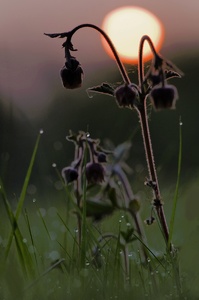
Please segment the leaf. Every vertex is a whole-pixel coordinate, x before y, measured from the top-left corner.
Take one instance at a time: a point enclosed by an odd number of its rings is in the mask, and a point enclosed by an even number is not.
[[[122,160],[126,159],[126,158],[131,147],[131,143],[128,141],[126,142],[125,142],[117,146],[114,150],[114,157],[117,162],[121,161]]]
[[[114,207],[118,207],[117,200],[117,196],[116,189],[112,187],[109,186],[108,194],[108,198],[109,198],[111,202]]]
[[[129,243],[137,239],[133,236],[132,236],[134,232],[134,228],[128,228],[127,231],[122,231],[120,232],[122,237],[123,237],[126,243]]]
[[[50,33],[45,33],[43,34],[51,38],[55,38],[58,37],[63,38],[68,36],[68,33],[66,32],[62,32],[64,33],[55,33],[49,34]]]
[[[87,217],[92,217],[97,220],[98,220],[107,215],[111,214],[114,210],[114,208],[110,203],[106,202],[98,201],[94,199],[89,199],[87,200],[86,201],[86,213]]]
[[[181,78],[181,75],[178,73],[174,71],[170,70],[167,71],[166,69],[165,73],[166,79],[168,79],[176,77]]]
[[[88,95],[91,92],[97,93],[104,94],[111,96],[115,95],[114,94],[114,88],[110,85],[107,83],[102,83],[101,85],[95,86],[87,89]]]

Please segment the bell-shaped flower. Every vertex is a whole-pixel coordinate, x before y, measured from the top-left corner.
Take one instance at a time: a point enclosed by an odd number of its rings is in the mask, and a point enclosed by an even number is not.
[[[77,180],[78,176],[78,172],[75,168],[68,166],[70,167],[66,167],[62,169],[62,173],[61,173],[63,178],[64,178],[65,183],[68,184],[76,180]]]
[[[156,110],[166,109],[167,108],[171,109],[175,109],[176,100],[178,99],[178,93],[176,87],[172,85],[165,84],[164,86],[155,86],[151,91],[149,95],[153,105]]]
[[[120,86],[117,88],[116,89],[114,94],[115,94],[116,101],[119,107],[124,107],[133,108],[135,102],[137,97],[138,97],[138,91],[134,85],[130,84],[130,85],[125,84],[121,86]]]
[[[66,62],[63,68],[61,69],[60,74],[62,80],[63,86],[67,89],[73,89],[81,87],[83,78],[83,70],[79,62],[74,58],[70,58],[70,60]]]
[[[105,172],[103,167],[100,163],[94,162],[88,162],[86,166],[86,176],[88,183],[91,183],[96,184],[101,183],[104,179],[104,174]]]

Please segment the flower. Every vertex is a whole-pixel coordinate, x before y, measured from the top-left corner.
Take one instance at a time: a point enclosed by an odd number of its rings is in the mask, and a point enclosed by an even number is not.
[[[106,154],[103,152],[98,152],[97,154],[97,158],[99,163],[103,163],[107,162],[106,158]]]
[[[168,85],[166,84],[163,86],[155,86],[151,91],[149,95],[151,99],[152,103],[156,110],[159,110],[167,108],[174,109],[175,109],[176,100],[178,99],[178,93],[176,87],[172,85]]]
[[[66,167],[62,169],[62,176],[64,179],[66,184],[68,184],[76,180],[77,180],[78,177],[78,173],[76,169],[72,167],[68,166],[70,167]]]
[[[83,75],[83,70],[81,67],[80,63],[74,58],[70,58],[70,60],[69,61],[65,63],[64,67],[61,69],[60,74],[62,81],[64,87],[68,89],[74,89],[80,87],[81,87],[82,83]]]
[[[86,177],[88,181],[88,183],[95,183],[93,184],[101,183],[104,179],[104,170],[103,166],[99,163],[93,162],[91,162],[86,165]]]
[[[133,108],[133,106],[138,95],[138,91],[134,85],[130,84],[129,85],[125,84],[123,85],[118,87],[115,91],[115,95],[117,103],[119,107],[128,107]]]

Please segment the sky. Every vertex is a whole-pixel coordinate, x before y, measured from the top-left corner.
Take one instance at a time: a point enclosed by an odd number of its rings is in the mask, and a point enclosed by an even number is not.
[[[53,40],[43,35],[44,32],[58,32],[67,31],[82,23],[93,23],[101,27],[105,15],[112,10],[121,6],[132,5],[142,7],[154,13],[162,22],[165,28],[165,40],[162,48],[175,52],[185,52],[191,49],[199,47],[199,27],[195,25],[198,24],[199,0],[169,0],[165,1],[155,0],[133,0],[129,1],[119,0],[72,0],[74,1],[63,0],[0,0],[0,95],[19,105],[21,109],[30,115],[35,115],[40,109],[40,105],[46,106],[49,102],[52,94],[52,83],[58,88],[62,89],[59,77],[59,71],[64,63],[64,54],[61,46],[62,40]],[[89,69],[91,65],[97,65],[107,62],[107,55],[102,48],[101,41],[98,34],[88,29],[78,33],[74,39],[75,47],[79,49],[78,55],[84,63],[84,67]]]

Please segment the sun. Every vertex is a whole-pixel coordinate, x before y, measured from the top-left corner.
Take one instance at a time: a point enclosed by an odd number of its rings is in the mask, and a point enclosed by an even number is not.
[[[103,30],[107,33],[114,45],[121,59],[125,63],[138,63],[138,58],[139,44],[140,40],[143,35],[148,35],[151,39],[154,44],[156,50],[159,51],[162,45],[164,37],[164,29],[163,25],[159,19],[153,14],[145,9],[139,7],[129,6],[125,6],[116,9],[107,14],[104,19],[102,25]],[[144,46],[143,58],[145,62],[146,61],[152,58],[152,55],[149,47],[147,43]],[[107,43],[103,37],[102,39],[102,43],[107,53],[113,58],[113,55]]]

